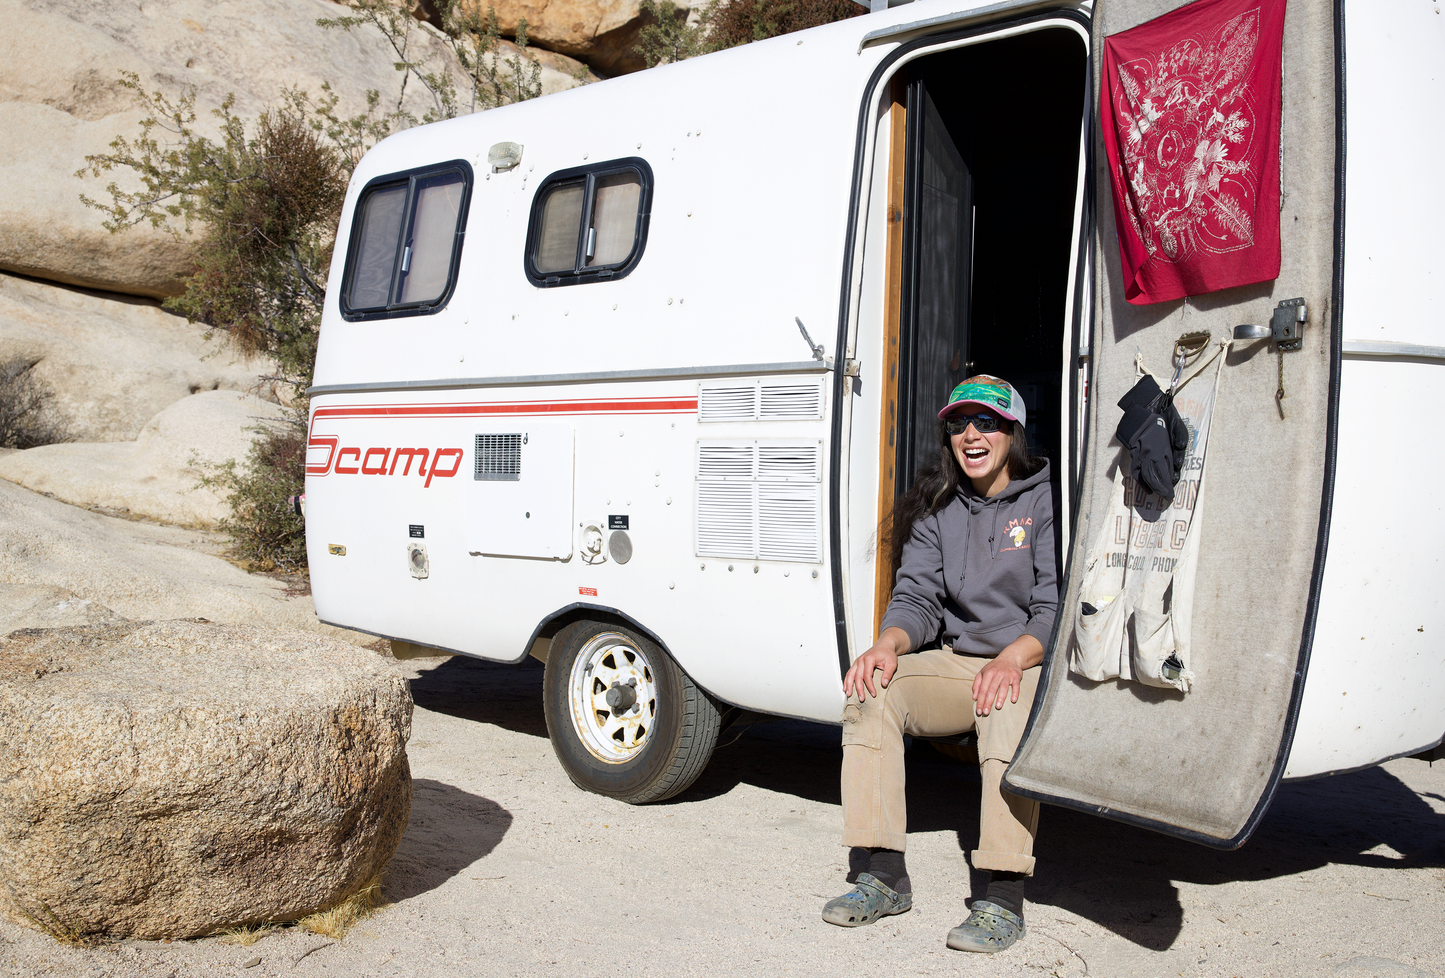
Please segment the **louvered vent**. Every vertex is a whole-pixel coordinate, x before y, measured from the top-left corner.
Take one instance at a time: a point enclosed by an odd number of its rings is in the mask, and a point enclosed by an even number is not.
[[[523,437],[522,433],[503,433],[499,434],[475,434],[474,479],[478,481],[520,481],[520,460]]]
[[[814,442],[753,441],[699,442],[698,450],[696,525],[697,555],[708,556],[815,562],[822,560],[821,485],[821,443]]]
[[[760,481],[820,481],[820,453],[816,446],[780,446],[761,444],[758,450],[758,477]]]
[[[699,422],[814,420],[822,418],[823,397],[821,384],[814,382],[799,384],[766,384],[756,382],[749,384],[704,384],[699,386]]]
[[[697,486],[697,554],[704,556],[750,556],[754,549],[754,536],[755,484],[709,483],[699,482]]]
[[[751,481],[755,478],[757,454],[756,446],[752,443],[699,443],[698,462],[698,480]]]
[[[756,385],[743,386],[715,387],[702,386],[699,390],[699,422],[745,421],[756,420],[758,392]]]
[[[820,485],[767,484],[762,482],[759,486],[758,514],[759,556],[763,559],[819,562],[821,557]]]
[[[808,420],[822,418],[822,397],[821,386],[815,383],[796,385],[763,385],[760,390],[760,420]]]

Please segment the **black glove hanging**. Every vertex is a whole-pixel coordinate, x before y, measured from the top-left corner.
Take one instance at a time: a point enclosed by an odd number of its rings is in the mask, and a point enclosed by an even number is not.
[[[1129,448],[1131,459],[1131,473],[1137,482],[1172,503],[1175,485],[1179,480],[1189,445],[1189,431],[1172,403],[1172,396],[1161,390],[1152,377],[1145,375],[1117,404],[1125,411],[1116,431],[1119,440]]]

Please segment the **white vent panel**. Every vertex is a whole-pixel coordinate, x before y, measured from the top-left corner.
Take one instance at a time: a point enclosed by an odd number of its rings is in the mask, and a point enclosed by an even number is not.
[[[759,447],[758,476],[759,481],[819,481],[821,476],[821,451],[818,445],[792,446],[779,446],[763,445]]]
[[[756,451],[752,443],[722,443],[718,444],[699,444],[698,463],[698,480],[752,481],[755,475]]]
[[[755,552],[754,517],[756,506],[756,486],[750,483],[712,483],[698,482],[697,487],[696,526],[696,548],[699,556],[750,556]]]
[[[822,446],[818,441],[738,441],[699,442],[695,537],[698,556],[816,562],[822,560]]]
[[[821,487],[817,483],[810,485],[760,484],[758,488],[759,555],[762,559],[816,562],[821,561]]]
[[[699,386],[699,422],[749,421],[757,419],[758,407],[758,390],[756,385],[717,387]]]
[[[792,421],[822,419],[824,401],[822,383],[817,381],[784,384],[756,381],[748,384],[728,383],[699,384],[699,422]]]
[[[760,388],[760,420],[811,420],[822,418],[822,393],[820,384],[811,383],[799,385],[765,385]]]

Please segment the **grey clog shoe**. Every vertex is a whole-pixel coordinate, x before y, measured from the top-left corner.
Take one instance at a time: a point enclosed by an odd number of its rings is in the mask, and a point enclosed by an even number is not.
[[[961,924],[950,931],[947,938],[947,947],[963,951],[991,953],[1007,949],[1026,934],[1024,920],[1019,916],[998,905],[986,900],[975,900],[972,905],[969,917]]]
[[[823,910],[822,916],[825,921],[839,926],[854,927],[868,924],[883,916],[903,913],[911,909],[911,893],[897,893],[867,872],[858,875],[854,889],[845,895],[828,901]]]

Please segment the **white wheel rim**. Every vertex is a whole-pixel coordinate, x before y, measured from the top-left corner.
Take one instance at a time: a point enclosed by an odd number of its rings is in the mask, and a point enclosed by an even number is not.
[[[619,632],[605,632],[592,637],[578,653],[574,661],[569,682],[569,698],[573,724],[582,744],[596,758],[606,763],[619,764],[632,760],[651,738],[656,716],[658,695],[653,667],[641,650]],[[628,695],[624,687],[631,687],[636,700],[620,709],[608,702],[608,692],[617,687],[625,699]]]

